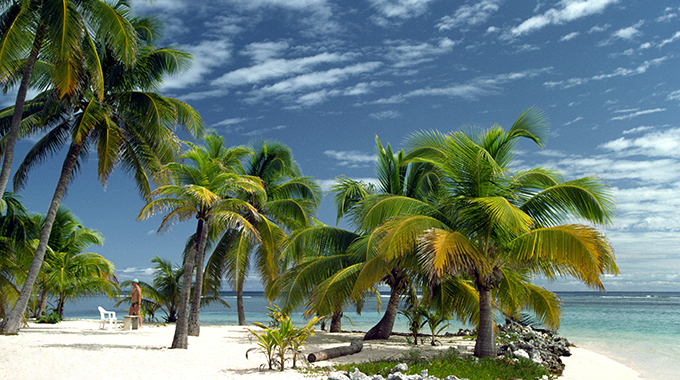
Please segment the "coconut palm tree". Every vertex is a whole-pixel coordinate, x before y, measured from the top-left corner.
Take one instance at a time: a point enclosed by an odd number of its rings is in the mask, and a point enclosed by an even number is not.
[[[6,314],[15,303],[26,274],[24,266],[26,259],[30,254],[30,240],[38,229],[16,194],[5,192],[2,197],[6,207],[4,214],[0,216],[0,318],[4,318]]]
[[[355,299],[351,297],[356,279],[365,259],[355,254],[349,248],[360,239],[360,235],[340,228],[323,225],[318,225],[294,231],[290,234],[285,245],[284,255],[295,263],[266,288],[266,294],[269,299],[277,298],[277,303],[285,310],[292,310],[304,304],[307,309],[304,314],[331,316],[330,332],[340,332],[343,312],[348,303],[354,303],[359,310],[363,303],[363,297]]]
[[[233,152],[222,148],[223,138],[213,133],[205,137],[206,149],[189,143],[191,149],[180,157],[184,160],[190,161],[194,164],[186,164],[175,162],[168,163],[157,173],[157,177],[166,179],[168,184],[159,187],[150,194],[154,198],[140,212],[139,219],[144,219],[154,214],[167,211],[159,228],[159,232],[165,231],[172,223],[197,218],[198,224],[190,249],[184,260],[183,284],[190,284],[195,267],[197,270],[195,299],[200,299],[201,293],[203,258],[210,224],[214,223],[221,226],[234,226],[250,239],[257,240],[259,235],[250,221],[241,215],[256,212],[249,203],[234,197],[245,192],[256,198],[266,196],[261,182],[256,178],[241,174],[230,165],[225,165],[221,159],[228,157],[227,163],[232,163]],[[176,328],[171,348],[187,348],[189,321],[189,301],[191,286],[182,286]]]
[[[589,177],[566,181],[554,171],[540,168],[514,172],[510,170],[519,138],[527,138],[541,146],[546,127],[545,118],[539,110],[531,109],[523,112],[507,132],[499,126],[494,126],[477,134],[424,132],[415,134],[407,140],[406,146],[412,149],[406,160],[430,163],[439,170],[440,188],[436,198],[428,201],[399,197],[389,197],[376,204],[365,214],[365,223],[372,225],[388,210],[396,208],[404,211],[381,225],[374,231],[377,248],[385,261],[405,256],[417,249],[423,270],[429,273],[432,281],[436,282],[451,276],[459,276],[472,283],[478,294],[478,336],[475,347],[475,356],[496,356],[493,314],[495,297],[497,308],[511,311],[523,307],[533,308],[542,322],[552,327],[559,325],[559,304],[549,292],[529,284],[532,275],[542,275],[552,279],[558,276],[573,276],[598,289],[603,289],[602,278],[605,273],[618,273],[612,249],[606,237],[592,226],[574,222],[582,221],[598,225],[609,225],[615,209],[609,188],[597,178]]]
[[[314,222],[313,217],[320,202],[321,196],[320,185],[308,177],[303,177],[297,164],[294,160],[290,149],[281,143],[265,141],[254,148],[245,165],[245,174],[260,179],[266,190],[266,197],[256,197],[245,194],[241,197],[252,205],[253,210],[243,216],[258,230],[259,241],[254,241],[244,234],[245,230],[238,228],[225,229],[210,258],[207,268],[209,278],[214,287],[219,285],[224,276],[237,296],[237,312],[240,325],[246,325],[245,312],[243,306],[243,289],[253,261],[266,288],[279,274],[281,269],[281,246],[288,231],[309,226]]]
[[[371,212],[372,219],[366,219],[366,214],[385,198],[390,197],[424,200],[436,190],[438,174],[431,164],[423,162],[406,162],[404,151],[394,152],[389,144],[385,147],[376,137],[377,153],[376,171],[378,179],[377,187],[370,186],[345,178],[341,179],[334,189],[338,218],[348,216],[350,222],[364,237],[351,248],[365,260],[355,284],[352,294],[355,298],[378,283],[384,283],[390,287],[390,297],[382,319],[364,335],[364,340],[379,339],[388,339],[391,333],[398,311],[400,297],[404,291],[415,285],[419,267],[415,253],[387,260],[374,249],[371,236],[375,228],[393,216],[402,213],[400,209],[380,209],[385,212],[376,218]]]
[[[59,97],[58,89],[50,89],[42,115],[45,125],[51,128],[30,151],[18,169],[14,179],[15,188],[20,188],[26,183],[28,170],[44,161],[47,156],[55,153],[68,142],[68,149],[34,257],[17,303],[10,314],[0,323],[0,330],[5,334],[16,334],[44,258],[52,225],[62,198],[75,170],[88,155],[91,147],[97,152],[99,177],[104,185],[115,167],[119,164],[134,175],[140,193],[147,196],[150,192],[149,173],[156,172],[161,165],[174,159],[180,147],[179,140],[174,133],[175,126],[180,124],[196,136],[202,133],[203,125],[199,115],[188,105],[175,99],[164,97],[154,92],[160,84],[164,75],[171,75],[179,72],[188,65],[190,56],[176,49],[153,47],[159,25],[147,19],[134,19],[141,45],[133,65],[119,60],[107,44],[98,44],[100,63],[104,75],[105,91],[102,98],[98,97],[96,91],[98,84],[90,77],[83,77],[75,94],[71,96]]]
[[[60,206],[58,210],[53,224],[47,251],[41,272],[41,289],[55,297],[55,310],[62,317],[65,302],[70,299],[90,296],[103,293],[112,298],[119,293],[118,282],[115,276],[115,266],[99,254],[82,251],[92,245],[102,245],[104,241],[103,237],[98,231],[84,228],[74,214],[64,206]]]
[[[136,60],[137,41],[133,27],[125,16],[129,11],[126,2],[119,2],[115,7],[102,0],[67,1],[40,0],[36,1],[7,0],[0,2],[2,12],[0,19],[0,79],[6,90],[20,82],[9,130],[5,135],[6,141],[2,168],[0,172],[0,194],[4,193],[8,182],[13,159],[14,146],[18,136],[26,95],[32,79],[34,85],[40,88],[53,87],[59,97],[76,94],[80,78],[86,76],[90,78],[93,93],[101,100],[104,94],[104,74],[100,65],[100,52],[96,47],[97,41],[103,41],[118,60],[128,66]],[[33,76],[35,70],[39,75],[37,81]]]

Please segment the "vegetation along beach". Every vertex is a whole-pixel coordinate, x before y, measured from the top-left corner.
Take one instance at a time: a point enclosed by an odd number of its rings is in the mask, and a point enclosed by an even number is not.
[[[574,0],[517,2],[501,0],[358,0],[227,0],[211,2],[120,0],[9,0],[0,4],[0,147],[0,379],[171,378],[224,379],[238,378],[435,380],[484,379],[646,380],[680,379],[680,281],[678,168],[680,79],[677,75],[680,9],[673,1]]]

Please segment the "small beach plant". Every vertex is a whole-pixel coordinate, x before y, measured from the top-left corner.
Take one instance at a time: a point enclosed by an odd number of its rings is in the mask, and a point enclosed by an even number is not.
[[[401,309],[400,314],[404,315],[408,320],[408,326],[412,336],[414,345],[418,346],[418,337],[420,332],[427,322],[426,318],[423,317],[427,314],[424,314],[428,311],[422,306],[414,306],[407,309]]]
[[[438,341],[436,338],[441,332],[449,326],[448,320],[451,318],[440,311],[438,311],[423,309],[423,314],[425,318],[431,333],[431,339],[430,343],[432,346],[436,346]]]
[[[270,371],[275,367],[282,371],[285,369],[286,353],[292,352],[292,366],[296,368],[297,356],[303,347],[306,340],[313,335],[314,325],[319,321],[318,317],[312,318],[303,328],[296,328],[293,324],[289,316],[283,312],[275,304],[275,308],[267,308],[271,311],[270,316],[277,323],[275,326],[269,327],[261,323],[256,322],[255,325],[263,329],[262,333],[248,329],[257,339],[257,347],[249,349],[246,353],[246,359],[249,353],[253,351],[262,353],[267,360],[266,365],[262,365],[261,368],[267,366]]]

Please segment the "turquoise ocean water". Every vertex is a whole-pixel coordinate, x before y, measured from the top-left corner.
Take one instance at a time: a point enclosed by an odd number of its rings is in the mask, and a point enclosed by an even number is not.
[[[608,356],[641,372],[646,380],[665,380],[680,379],[680,292],[557,292],[563,303],[563,316],[559,334],[566,337],[576,345]],[[68,303],[65,309],[65,318],[99,319],[98,306],[117,311],[119,317],[125,314],[126,304],[114,309],[115,302],[105,297],[95,297]],[[202,324],[222,325],[226,324],[233,325],[237,324],[234,295],[226,293],[222,296],[233,308],[211,305],[201,310],[200,319]],[[354,312],[346,312],[354,325],[343,319],[343,329],[366,331],[379,320],[377,299],[373,298],[368,300],[360,315]],[[248,322],[268,322],[267,311],[268,302],[260,292],[247,293],[244,302]],[[399,316],[394,331],[407,332],[405,317]],[[455,332],[467,326],[452,320],[447,331]],[[291,316],[294,322],[301,324],[305,321],[298,312]],[[387,294],[381,297],[383,308],[388,300]],[[157,317],[162,320],[162,311]]]

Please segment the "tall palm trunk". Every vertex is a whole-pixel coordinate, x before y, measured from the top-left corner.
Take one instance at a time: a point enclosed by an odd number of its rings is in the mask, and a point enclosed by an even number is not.
[[[7,335],[16,335],[19,329],[35,283],[43,263],[49,238],[60,202],[63,197],[71,175],[76,164],[84,144],[86,137],[84,137],[78,142],[72,142],[67,153],[53,198],[50,204],[40,236],[40,240],[23,286],[16,303],[14,307],[0,325],[0,333]]]
[[[364,340],[389,339],[392,332],[395,320],[398,314],[398,310],[402,286],[396,285],[391,286],[390,297],[385,313],[380,321],[366,333],[363,339]]]
[[[240,278],[236,290],[237,306],[238,322],[241,327],[247,325],[244,308],[243,301],[243,292],[244,278]]]
[[[338,311],[333,314],[331,319],[330,332],[341,332],[341,324],[343,315],[343,311]]]
[[[27,60],[20,85],[18,91],[9,131],[6,135],[6,140],[2,168],[0,171],[0,195],[4,194],[8,183],[13,159],[14,146],[17,140],[23,113],[24,105],[30,80],[37,58],[39,52],[41,48],[44,32],[44,26],[40,25],[38,31],[34,40],[31,52]]]
[[[203,227],[204,235],[206,235],[200,238],[196,260],[196,273],[193,297],[190,310],[189,318],[188,335],[193,336],[200,336],[200,331],[199,314],[202,291],[204,268],[205,249],[209,224],[209,220],[206,220]]]
[[[207,236],[207,228],[204,228],[204,220],[198,219],[197,229],[192,246],[185,260],[184,267],[184,271],[177,314],[177,319],[175,331],[171,348],[178,348],[187,349],[188,345],[188,317],[190,305],[190,300],[191,282],[193,275],[196,258],[201,239],[204,235]]]
[[[493,313],[491,291],[482,287],[478,287],[479,297],[479,318],[478,335],[474,350],[474,355],[478,357],[495,357],[497,353],[495,338]]]

